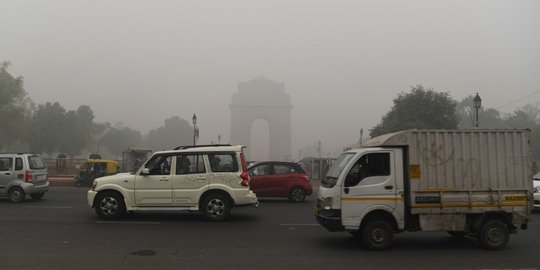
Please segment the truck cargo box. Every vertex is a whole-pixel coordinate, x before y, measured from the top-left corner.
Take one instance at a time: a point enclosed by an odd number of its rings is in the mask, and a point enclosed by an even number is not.
[[[473,130],[409,130],[388,134],[374,138],[364,144],[363,147],[403,147],[408,153],[405,164],[406,171],[406,191],[410,201],[406,203],[411,207],[411,214],[480,213],[487,211],[503,210],[516,213],[531,213],[526,210],[532,208],[531,192],[532,188],[532,169],[530,137],[530,130],[524,129],[487,130],[481,129]]]

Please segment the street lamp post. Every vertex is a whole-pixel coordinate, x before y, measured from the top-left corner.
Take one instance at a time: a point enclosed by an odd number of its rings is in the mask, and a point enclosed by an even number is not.
[[[222,135],[218,134],[218,144],[222,144],[220,143],[221,139],[221,136]]]
[[[192,119],[193,127],[193,145],[196,145],[196,130],[197,118],[194,112]]]
[[[473,100],[473,106],[475,110],[474,121],[473,126],[476,128],[480,127],[479,126],[479,113],[478,113],[481,106],[481,99],[477,91],[477,93]]]

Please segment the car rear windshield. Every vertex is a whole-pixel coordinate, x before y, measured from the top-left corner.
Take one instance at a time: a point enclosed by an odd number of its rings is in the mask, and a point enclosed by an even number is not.
[[[29,163],[30,169],[45,169],[46,167],[46,165],[42,158],[39,156],[35,156],[29,156]]]

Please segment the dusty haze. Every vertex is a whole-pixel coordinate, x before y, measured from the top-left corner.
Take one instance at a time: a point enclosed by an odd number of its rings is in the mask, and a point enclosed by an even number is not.
[[[512,103],[540,90],[540,1],[431,1],[312,1],[251,1],[8,1],[0,0],[0,59],[12,62],[10,73],[24,77],[26,90],[36,103],[58,101],[68,110],[86,104],[92,108],[98,121],[121,122],[144,133],[163,124],[164,119],[177,115],[191,122],[192,113],[197,113],[202,144],[217,140],[218,133],[226,143],[230,134],[230,112],[228,107],[239,83],[261,76],[284,84],[294,106],[292,113],[292,154],[295,159],[299,149],[321,140],[324,155],[336,155],[344,146],[358,141],[360,127],[366,131],[376,125],[388,110],[397,94],[417,84],[449,92],[456,101],[479,92],[485,106],[509,112],[528,103],[540,102],[540,94]]]

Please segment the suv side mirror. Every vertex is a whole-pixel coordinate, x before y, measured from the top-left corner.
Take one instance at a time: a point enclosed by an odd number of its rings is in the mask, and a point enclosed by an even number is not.
[[[149,175],[150,174],[150,170],[147,168],[143,168],[142,173],[141,171],[141,175]]]

